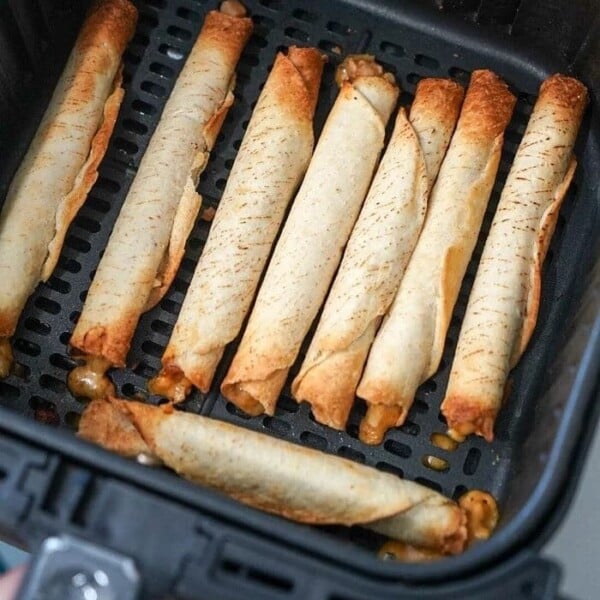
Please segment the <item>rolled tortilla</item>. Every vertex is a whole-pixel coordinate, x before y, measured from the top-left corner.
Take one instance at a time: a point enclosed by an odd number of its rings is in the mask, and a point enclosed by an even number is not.
[[[418,386],[435,373],[441,359],[448,326],[465,271],[472,254],[495,179],[500,158],[504,131],[510,119],[515,101],[504,82],[491,71],[473,71],[457,127],[432,192],[424,226],[395,298],[373,344],[357,393],[368,402],[368,411],[360,426],[360,440],[370,444],[380,443],[388,428],[404,423]]]
[[[300,522],[318,525],[363,525],[380,533],[418,546],[453,553],[462,552],[466,541],[466,520],[464,512],[452,501],[426,487],[357,463],[209,418],[173,410],[171,406],[157,407],[141,403],[110,399],[92,402],[81,419],[80,436],[131,456],[144,442],[154,456],[188,480],[220,491],[250,506]],[[106,419],[112,424],[123,419],[122,415],[113,416],[115,411],[127,416],[139,434],[106,435]],[[113,408],[95,408],[98,402]]]
[[[463,96],[463,88],[450,79],[424,79],[418,84],[409,119],[402,107],[398,113],[394,130],[349,241],[345,253],[302,367],[291,388],[297,401],[307,400],[317,421],[338,429],[344,429],[355,397],[355,393],[369,349],[380,321],[392,302],[424,221],[430,189],[434,182],[455,126]]]
[[[223,394],[243,410],[252,414],[272,414],[289,369],[297,357],[302,342],[324,299],[365,196],[384,142],[385,127],[398,97],[398,89],[392,77],[370,57],[359,56],[347,58],[338,69],[341,88],[327,121],[268,268],[240,346],[221,388]]]
[[[311,157],[314,143],[313,119],[323,67],[323,57],[317,49],[291,47],[287,54],[279,53],[252,116],[212,224],[209,236],[197,266],[172,335],[162,359],[163,371],[151,382],[150,389],[175,401],[181,401],[193,385],[207,393],[226,345],[234,339],[240,331],[287,207],[303,176]]]
[[[578,80],[555,74],[542,84],[540,93],[507,179],[484,249],[463,322],[442,411],[454,436],[461,437],[474,433],[492,441],[495,418],[501,406],[508,373],[518,362],[528,343],[536,323],[540,298],[542,264],[554,230],[560,207],[573,176],[576,164],[572,151],[587,102],[587,90]]]
[[[122,54],[134,31],[137,20],[137,9],[127,0],[100,0],[93,5],[86,18],[42,120],[25,156],[10,185],[0,218],[0,279],[3,283],[0,298],[0,344],[3,348],[0,361],[0,376],[7,376],[12,357],[8,340],[14,333],[18,320],[28,298],[38,283],[49,278],[57,262],[67,230],[97,178],[97,168],[106,150],[124,93],[122,87]]]
[[[94,397],[99,392],[87,383],[92,379],[104,381],[103,371],[110,366],[124,366],[130,343],[141,314],[155,305],[170,286],[182,258],[186,242],[201,205],[201,199],[195,189],[227,112],[232,103],[236,64],[252,30],[250,18],[233,16],[222,11],[212,11],[207,14],[203,27],[179,76],[126,198],[88,293],[82,313],[70,341],[71,346],[89,356],[99,358],[100,370],[91,375],[88,366],[78,367],[69,377],[70,386],[79,395]],[[222,8],[231,8],[227,2]]]

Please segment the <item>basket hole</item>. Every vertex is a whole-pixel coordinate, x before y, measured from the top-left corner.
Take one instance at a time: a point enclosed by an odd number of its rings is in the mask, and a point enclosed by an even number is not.
[[[162,86],[146,80],[141,83],[141,89],[146,92],[156,97],[160,98],[164,97],[166,93],[166,89]]]
[[[403,470],[396,466],[386,462],[382,461],[376,464],[376,468],[381,471],[396,475],[401,478],[405,477],[404,476]]]
[[[342,446],[337,450],[337,454],[342,457],[352,460],[356,462],[365,463],[367,459],[363,453],[348,446]]]
[[[66,331],[61,333],[59,337],[59,342],[60,340],[61,344],[65,345],[69,344],[71,336],[71,332],[70,331]]]
[[[310,35],[302,30],[293,27],[289,27],[284,30],[285,35],[290,38],[306,43],[310,40]]]
[[[169,299],[163,299],[161,302],[161,308],[170,314],[174,315],[178,315],[180,308],[180,304],[173,301]]]
[[[415,399],[412,407],[414,411],[420,414],[424,414],[428,412],[429,408],[428,404],[422,400],[419,399]]]
[[[79,319],[81,312],[79,311],[72,311],[69,315],[69,319],[71,323],[76,324]]]
[[[60,420],[54,404],[47,400],[38,396],[32,396],[29,401],[29,405],[34,412],[34,417],[37,421],[54,426],[59,424]]]
[[[127,63],[131,65],[136,66],[141,62],[141,57],[134,53],[130,51],[132,50],[127,50],[123,55],[123,60]]]
[[[417,477],[414,481],[429,488],[437,492],[441,493],[442,491],[442,486],[436,482],[433,481],[423,477]]]
[[[138,26],[143,26],[149,28],[155,28],[158,24],[158,20],[155,16],[148,13],[140,13],[138,20]]]
[[[439,69],[440,65],[438,61],[434,58],[426,55],[421,54],[417,54],[414,59],[414,62],[419,65],[431,70],[435,70]]]
[[[120,151],[130,155],[135,155],[138,151],[138,146],[134,143],[123,138],[117,137],[114,142],[115,147]]]
[[[157,110],[154,106],[148,103],[138,99],[138,100],[133,101],[132,106],[133,110],[146,115],[151,116],[156,114]]]
[[[448,71],[449,76],[453,79],[464,86],[468,85],[470,78],[470,74],[469,72],[457,67],[451,67]]]
[[[57,394],[62,394],[67,391],[66,384],[62,381],[48,374],[45,374],[40,377],[39,382],[40,386],[53,392]]]
[[[295,9],[292,14],[295,18],[309,23],[315,23],[318,19],[318,14],[302,9]]]
[[[412,452],[411,448],[407,445],[402,443],[395,440],[389,439],[384,444],[384,449],[393,454],[402,458],[408,458],[411,456]]]
[[[268,41],[263,37],[259,35],[255,34],[250,38],[248,45],[248,46],[252,48],[259,49],[266,47],[268,45]]]
[[[422,393],[429,394],[435,392],[437,389],[437,384],[434,379],[430,379],[423,383],[420,387],[420,391],[424,392]]]
[[[94,219],[92,219],[83,215],[79,214],[75,219],[75,225],[91,233],[96,233],[100,230],[100,226],[98,222]]]
[[[174,70],[167,66],[157,62],[150,63],[149,70],[152,72],[162,77],[169,79],[174,76]]]
[[[263,423],[264,427],[277,434],[282,436],[288,434],[291,429],[291,425],[285,421],[274,417],[267,416],[263,418]]]
[[[80,252],[85,253],[90,252],[91,246],[87,241],[80,238],[71,234],[66,237],[65,244],[69,247]]]
[[[25,321],[24,325],[26,329],[30,331],[40,335],[46,336],[51,333],[51,328],[48,324],[44,323],[33,317],[28,317]]]
[[[28,340],[21,338],[19,338],[14,341],[13,345],[15,349],[22,353],[27,355],[33,357],[39,356],[41,352],[41,347],[37,344]]]
[[[343,47],[338,44],[332,42],[328,40],[322,40],[318,42],[318,47],[323,50],[337,55],[343,55],[344,51]]]
[[[225,406],[227,412],[232,415],[245,420],[249,420],[251,417],[247,414],[241,410],[235,405],[233,403],[227,402]]]
[[[123,123],[124,128],[131,132],[136,134],[143,135],[148,132],[148,127],[142,123],[138,121],[131,119],[125,119]]]
[[[410,84],[415,85],[420,81],[421,77],[418,73],[409,73],[406,77],[406,81]]]
[[[400,57],[405,56],[406,52],[405,52],[404,48],[396,44],[384,41],[380,45],[380,50],[385,53],[396,57]]]
[[[299,407],[298,403],[293,400],[293,399],[289,397],[284,395],[280,399],[277,405],[277,410],[281,410],[282,412],[295,413],[298,411]]]
[[[472,447],[468,452],[463,466],[463,471],[465,475],[473,475],[476,471],[478,467],[480,461],[481,455],[481,451],[477,448]]]
[[[47,313],[54,315],[58,314],[60,312],[61,308],[60,304],[54,301],[44,297],[38,297],[35,301],[35,306]]]
[[[46,285],[51,289],[61,294],[69,294],[71,290],[71,284],[68,282],[54,275],[47,281]]]
[[[81,417],[79,413],[72,411],[66,413],[64,419],[67,426],[72,430],[77,431],[79,427],[79,424]]]
[[[405,421],[405,423],[398,428],[404,433],[413,436],[418,436],[420,432],[420,426],[413,422],[409,421]]]
[[[329,21],[326,25],[327,30],[338,35],[345,36],[349,35],[351,31],[350,27],[346,25],[336,21]]]
[[[452,495],[453,500],[456,501],[466,493],[467,493],[468,489],[466,486],[462,485],[457,485],[454,490],[453,494]]]
[[[167,44],[161,44],[159,47],[159,52],[164,55],[173,60],[177,60],[178,61],[184,59],[184,52],[178,48]]]
[[[245,54],[240,58],[240,63],[243,64],[253,67],[257,66],[260,62],[258,57],[250,54]]]
[[[179,7],[176,12],[177,16],[181,18],[189,21],[194,23],[198,23],[202,20],[200,14],[195,11],[183,7]]]
[[[215,185],[215,186],[218,190],[223,191],[225,188],[227,180],[224,178],[220,178],[216,180]]]
[[[75,368],[77,364],[74,360],[63,355],[57,353],[53,353],[49,359],[50,364],[61,369],[65,371],[70,371]]]
[[[4,400],[15,400],[20,397],[20,392],[18,388],[4,381],[0,381],[0,397]]]
[[[271,30],[277,26],[274,20],[268,17],[261,15],[257,15],[253,17],[255,25],[261,28],[261,27],[265,30]]]
[[[272,10],[279,10],[281,6],[281,0],[260,0],[260,4]]]
[[[131,41],[131,45],[136,45],[146,47],[149,43],[149,37],[141,32],[137,32]]]
[[[151,322],[151,329],[155,332],[161,335],[165,336],[169,336],[172,330],[172,326],[164,321],[158,319]]]
[[[300,441],[305,444],[319,450],[326,450],[328,445],[326,438],[311,432],[305,431],[300,436]]]
[[[146,390],[135,385],[131,383],[125,383],[121,388],[122,394],[128,398],[137,400],[146,401],[148,397],[148,394]]]
[[[192,33],[185,29],[172,25],[167,28],[167,33],[172,36],[178,39],[184,41],[189,41],[192,37]]]
[[[173,281],[171,289],[184,295],[185,295],[189,286],[189,282],[184,280],[179,276]]]
[[[70,273],[77,273],[81,270],[81,266],[79,262],[73,259],[63,256],[62,254],[59,258],[58,265],[60,268]],[[60,311],[60,305],[59,307],[59,313]]]
[[[162,356],[163,351],[163,347],[149,340],[147,340],[142,343],[142,351],[154,357],[159,358]]]
[[[85,303],[86,297],[87,299],[88,290],[83,290],[79,295],[80,301],[83,303]],[[94,274],[90,273],[90,280],[93,279],[93,275]]]

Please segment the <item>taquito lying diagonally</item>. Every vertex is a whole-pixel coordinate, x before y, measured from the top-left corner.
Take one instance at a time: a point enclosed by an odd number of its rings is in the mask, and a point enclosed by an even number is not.
[[[409,119],[403,107],[399,110],[393,132],[351,236],[303,365],[292,386],[292,391],[297,401],[308,400],[317,421],[338,429],[344,429],[355,397],[355,393],[366,358],[380,321],[392,302],[424,221],[430,189],[434,182],[454,129],[463,97],[463,88],[453,81],[444,79],[425,79],[418,84]]]
[[[109,366],[124,366],[130,343],[141,314],[155,305],[171,284],[183,255],[186,242],[202,203],[195,187],[232,101],[236,65],[252,30],[252,22],[248,17],[235,16],[242,5],[224,1],[221,11],[209,12],[196,42],[179,76],[123,205],[87,296],[82,313],[70,341],[71,346],[88,356],[88,364],[77,368],[69,376],[71,391],[77,395],[93,397],[107,393],[112,386],[104,374]]]
[[[296,358],[303,340],[323,301],[365,196],[383,146],[386,124],[397,101],[398,89],[392,77],[369,56],[348,57],[337,70],[341,89],[325,125],[304,179],[288,217],[268,268],[240,346],[221,388],[224,395],[246,412],[253,414],[267,413],[272,414],[289,370]]]
[[[128,0],[100,0],[93,5],[83,25],[45,113],[26,154],[9,188],[0,219],[0,378],[8,374],[12,358],[8,339],[13,335],[27,299],[39,282],[47,280],[54,270],[69,226],[97,178],[97,168],[106,150],[124,93],[121,86],[122,54],[134,31],[137,20],[137,10]]]
[[[457,504],[436,492],[417,484],[357,463],[209,418],[173,410],[171,406],[160,407],[134,402],[110,399],[93,401],[82,417],[79,430],[82,437],[127,455],[135,455],[140,448],[156,457],[184,478],[220,491],[250,506],[300,522],[318,525],[362,525],[390,537],[421,547],[434,549],[446,553],[458,553],[464,549],[467,536],[465,513]]]
[[[163,370],[151,383],[150,389],[175,401],[181,401],[193,385],[207,392],[226,345],[238,335],[255,293],[259,280],[284,217],[285,211],[303,176],[311,157],[314,143],[313,119],[324,62],[322,55],[317,49],[291,47],[286,55],[279,53],[253,113],[218,207],[206,244],[197,266],[172,335],[162,359]]]
[[[475,71],[472,75],[456,129],[432,193],[424,226],[395,298],[373,344],[357,393],[370,405],[360,427],[360,439],[366,443],[379,443],[389,428],[403,423],[418,386],[435,373],[441,359],[448,326],[464,274],[473,251],[496,176],[501,153],[504,131],[510,119],[515,102],[505,83],[491,71]]]
[[[442,411],[454,436],[461,438],[473,432],[492,441],[494,421],[501,405],[508,373],[516,364],[525,350],[535,326],[540,299],[541,269],[556,223],[560,206],[572,179],[576,164],[572,151],[587,102],[587,91],[581,83],[569,77],[556,74],[544,82],[506,182],[484,249],[463,322]]]

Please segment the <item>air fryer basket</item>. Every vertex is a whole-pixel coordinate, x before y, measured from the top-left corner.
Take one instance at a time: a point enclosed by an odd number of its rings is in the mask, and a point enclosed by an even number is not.
[[[73,437],[83,405],[69,394],[64,381],[74,364],[66,345],[107,239],[162,109],[211,2],[200,0],[147,0],[140,3],[138,30],[125,55],[126,97],[96,185],[71,227],[55,275],[30,298],[13,341],[18,369],[0,385],[0,528],[34,546],[50,534],[67,532],[135,559],[145,592],[169,591],[190,598],[201,591],[205,597],[258,597],[354,599],[366,597],[410,597],[418,584],[420,598],[455,592],[462,597],[491,597],[543,597],[555,587],[557,571],[531,554],[549,532],[542,527],[573,488],[578,464],[596,417],[592,407],[600,358],[599,274],[592,271],[598,255],[595,239],[600,222],[596,176],[600,163],[600,134],[594,106],[588,111],[577,146],[579,169],[561,213],[544,269],[542,302],[538,325],[528,350],[513,375],[513,391],[500,417],[493,444],[471,437],[453,453],[432,446],[430,434],[446,429],[439,410],[460,325],[486,231],[541,82],[549,74],[569,68],[559,55],[542,55],[511,40],[405,2],[365,0],[305,1],[247,0],[256,28],[239,64],[235,100],[199,187],[205,207],[217,205],[253,107],[277,50],[292,44],[316,44],[328,57],[316,120],[318,133],[336,93],[332,75],[343,54],[371,52],[396,74],[403,91],[400,103],[408,104],[420,77],[450,76],[465,84],[473,68],[491,67],[509,82],[519,99],[506,139],[500,169],[481,237],[454,311],[440,371],[420,388],[406,424],[388,433],[382,446],[368,448],[357,440],[357,426],[365,406],[356,405],[346,432],[333,431],[313,421],[307,406],[294,403],[287,386],[274,417],[248,418],[219,395],[218,386],[237,344],[230,346],[210,394],[191,396],[186,409],[355,460],[419,482],[454,498],[471,488],[487,489],[498,498],[503,517],[493,539],[461,556],[428,565],[408,565],[379,561],[374,554],[381,540],[363,530],[311,529],[254,511],[177,479],[174,475],[128,462]],[[0,111],[7,117],[0,125],[0,194],[2,198],[50,95],[83,14],[83,5],[43,0],[25,3],[37,18],[26,20],[23,8],[0,15],[0,51]],[[112,373],[118,391],[126,397],[158,402],[146,394],[145,381],[155,373],[209,230],[209,223],[199,218],[175,282],[162,303],[142,318],[131,349],[128,369]],[[449,461],[445,472],[430,470],[422,460],[429,453]],[[46,37],[36,38],[22,23],[37,27]],[[506,573],[510,573],[512,590],[507,590]]]

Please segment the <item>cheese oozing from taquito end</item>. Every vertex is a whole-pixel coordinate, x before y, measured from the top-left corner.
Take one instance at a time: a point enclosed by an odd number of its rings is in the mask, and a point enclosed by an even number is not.
[[[137,9],[127,0],[101,0],[93,5],[85,20],[47,108],[22,162],[11,183],[0,216],[0,279],[2,283],[0,298],[0,337],[9,338],[14,334],[18,320],[28,298],[40,281],[46,281],[52,273],[57,262],[67,230],[97,178],[97,169],[107,147],[124,93],[121,85],[123,52],[134,31],[137,20]]]
[[[199,35],[177,80],[129,190],[90,288],[80,317],[70,341],[72,347],[86,354],[105,358],[112,366],[123,367],[132,338],[141,314],[155,305],[162,297],[170,285],[182,259],[186,242],[200,208],[201,199],[196,190],[197,183],[229,108],[232,104],[236,65],[252,30],[252,22],[249,18],[233,16],[220,11],[211,11],[207,15]]]
[[[359,379],[377,328],[393,299],[424,222],[429,192],[436,177],[456,123],[463,98],[463,87],[448,79],[426,79],[419,82],[409,117],[403,107],[399,110],[392,135],[372,183],[361,212],[355,225],[320,319],[319,324],[299,373],[292,385],[292,392],[298,401],[308,400],[316,420],[337,429],[344,429],[353,403]]]
[[[158,407],[142,403],[110,399],[92,402],[83,415],[80,424],[80,436],[130,456],[147,449],[167,466],[188,480],[220,491],[250,506],[297,521],[317,525],[361,525],[400,541],[445,553],[460,553],[464,548],[467,535],[465,513],[455,502],[426,487],[342,458],[330,455],[213,419],[175,410],[169,405]],[[121,412],[138,433],[119,425],[124,416],[112,415],[112,411]],[[96,409],[98,403],[110,406]]]
[[[171,338],[162,358],[163,371],[150,383],[150,390],[179,402],[191,390],[192,384],[204,392],[208,391],[226,345],[238,336],[255,294],[262,273],[289,203],[298,187],[310,160],[314,144],[313,119],[325,59],[317,49],[290,47],[287,53],[278,54],[249,123],[211,227],[209,235],[188,290]]]
[[[496,528],[499,520],[499,510],[495,498],[489,493],[478,490],[472,490],[462,495],[458,500],[459,506],[465,511],[467,524],[467,538],[469,544],[474,542],[488,539]]]
[[[386,431],[393,425],[401,425],[413,401],[418,386],[434,374],[439,365],[451,316],[465,272],[473,251],[496,176],[502,148],[504,131],[510,119],[515,101],[506,84],[494,73],[485,70],[473,72],[455,131],[432,192],[424,225],[395,297],[373,343],[357,392],[368,404],[367,413],[361,424],[359,436],[365,443],[380,443]]]
[[[384,142],[386,124],[396,103],[399,91],[392,75],[388,73],[370,56],[361,55],[348,57],[338,69],[339,94],[327,119],[304,179],[297,194],[267,270],[239,348],[221,387],[222,393],[248,414],[273,413],[290,368],[297,357],[301,344],[324,299],[340,260],[342,252],[364,200]]]
[[[588,99],[586,87],[577,80],[563,75],[554,75],[544,82],[515,157],[499,202],[483,252],[464,317],[442,410],[453,433],[463,437],[474,432],[491,442],[495,420],[503,400],[508,374],[519,360],[529,341],[536,323],[540,299],[542,266],[557,220],[560,207],[573,177],[576,162],[572,152]]]

